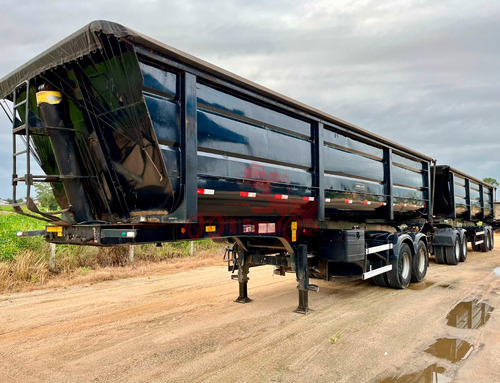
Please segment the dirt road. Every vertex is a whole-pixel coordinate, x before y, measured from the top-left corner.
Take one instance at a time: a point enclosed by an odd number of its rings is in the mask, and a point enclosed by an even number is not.
[[[272,276],[272,267],[253,268],[250,273],[249,296],[255,300],[247,305],[233,303],[239,288],[222,266],[208,267],[167,275],[111,281],[90,285],[13,294],[0,296],[0,382],[344,382],[500,382],[500,249],[487,253],[470,253],[466,263],[455,266],[438,265],[431,260],[426,281],[403,291],[377,287],[367,282],[318,282],[321,291],[310,294],[310,306],[316,311],[307,316],[292,313],[297,304],[296,282],[293,274],[284,277]],[[452,327],[457,323],[466,328]]]

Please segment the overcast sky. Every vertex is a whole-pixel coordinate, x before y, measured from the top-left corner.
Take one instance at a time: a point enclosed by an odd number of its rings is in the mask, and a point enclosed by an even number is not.
[[[10,0],[0,0],[0,78],[92,20],[101,19],[115,21],[272,89],[437,159],[440,164],[448,164],[477,178],[492,177],[500,180],[500,1],[410,1],[356,1],[226,0],[157,0],[128,1],[116,0],[56,1],[24,0],[16,4]],[[0,109],[0,197],[11,197],[11,125]]]

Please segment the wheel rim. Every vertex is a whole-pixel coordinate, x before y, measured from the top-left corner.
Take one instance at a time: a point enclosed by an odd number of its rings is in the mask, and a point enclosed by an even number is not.
[[[456,260],[459,260],[460,254],[460,243],[458,239],[457,240],[455,244],[455,251],[454,253]]]
[[[426,260],[425,257],[425,252],[424,248],[422,248],[419,250],[418,257],[418,269],[419,273],[423,273],[425,269]]]
[[[401,275],[403,279],[409,278],[408,277],[410,273],[410,258],[409,253],[405,252],[402,257],[402,268]]]

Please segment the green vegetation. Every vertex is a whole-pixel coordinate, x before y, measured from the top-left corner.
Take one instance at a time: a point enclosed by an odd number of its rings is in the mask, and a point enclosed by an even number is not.
[[[488,178],[484,178],[483,181],[491,185],[496,187],[500,186],[500,185],[496,179],[495,178],[487,177]]]
[[[1,206],[0,211],[0,291],[7,289],[14,289],[25,284],[39,285],[44,284],[54,273],[71,273],[75,271],[82,275],[88,274],[90,270],[106,267],[119,267],[129,264],[128,250],[127,246],[99,247],[68,245],[57,245],[56,250],[55,268],[51,271],[49,267],[50,251],[50,245],[39,236],[18,238],[17,231],[40,230],[44,228],[44,222],[14,213],[11,207]],[[135,262],[159,262],[178,257],[188,257],[190,253],[190,242],[173,242],[159,247],[153,244],[135,246]],[[194,255],[204,250],[222,254],[222,247],[210,240],[202,240],[194,243]]]
[[[330,341],[332,344],[336,344],[341,338],[341,333],[336,333],[335,335],[330,337]]]
[[[57,202],[51,187],[49,183],[36,183],[34,186],[37,192],[37,199],[39,203],[49,211],[55,211],[59,210],[59,206]]]
[[[43,222],[28,217],[13,213],[11,206],[2,206],[0,209],[0,261],[5,260],[10,260],[14,259],[16,253],[25,249],[29,249],[36,252],[37,251],[48,250],[48,246],[42,238],[38,237],[18,238],[16,234],[20,231],[35,230],[39,230],[43,229]]]

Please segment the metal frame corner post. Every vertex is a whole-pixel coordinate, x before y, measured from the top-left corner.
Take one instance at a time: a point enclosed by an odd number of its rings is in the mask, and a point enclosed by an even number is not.
[[[178,222],[185,222],[193,223],[197,222],[198,206],[198,198],[197,193],[198,181],[197,177],[198,171],[198,157],[197,152],[198,148],[197,131],[197,95],[196,91],[197,77],[190,73],[184,72],[181,77],[181,141],[182,155],[181,159],[182,165],[182,175],[184,184],[183,197],[181,204],[171,215],[170,220]]]
[[[428,211],[429,221],[432,227],[433,225],[434,227],[434,209],[435,195],[436,183],[437,161],[433,158],[429,164],[429,166],[428,183],[430,192],[429,199],[429,207]],[[430,174],[431,172],[432,170],[432,175]]]
[[[394,220],[394,205],[393,186],[392,163],[392,149],[387,147],[384,151],[384,161],[385,171],[384,171],[385,193],[388,199],[387,202],[388,209],[387,210],[387,219],[391,221]]]
[[[325,193],[324,170],[324,125],[318,122],[313,124],[313,134],[315,158],[314,168],[315,174],[315,185],[318,189],[317,194],[317,201],[318,209],[317,213],[319,222],[325,220]]]
[[[485,207],[484,190],[484,186],[481,184],[479,184],[479,192],[480,198],[481,214],[480,216],[482,221],[483,220],[485,219]]]
[[[184,99],[183,110],[184,114],[183,123],[183,131],[185,150],[185,161],[184,166],[186,186],[186,218],[194,214],[198,214],[197,195],[197,186],[198,158],[197,151],[198,147],[197,136],[197,96],[196,87],[197,79],[195,75],[188,73],[184,73],[183,78],[183,87]]]
[[[471,193],[470,180],[467,178],[465,178],[466,198],[466,202],[468,209],[466,218],[470,221],[471,219],[472,221],[472,204]]]
[[[455,174],[452,172],[450,172],[451,176],[450,183],[450,195],[451,199],[450,202],[452,211],[451,212],[451,218],[455,221],[457,217],[456,210],[455,189]]]

